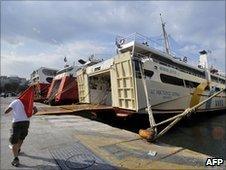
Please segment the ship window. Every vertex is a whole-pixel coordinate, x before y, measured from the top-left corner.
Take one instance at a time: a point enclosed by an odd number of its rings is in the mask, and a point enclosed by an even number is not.
[[[135,70],[136,78],[141,78],[140,67],[139,61],[138,60],[134,60],[134,64]]]
[[[57,75],[67,72],[69,72],[73,70],[73,67],[70,67],[66,68],[57,72]]]
[[[51,83],[53,79],[52,77],[47,77],[46,80],[48,83]]]
[[[186,87],[189,88],[196,88],[199,84],[199,83],[191,81],[185,80]]]
[[[48,76],[52,76],[56,74],[56,71],[54,70],[44,69],[42,70],[43,74],[44,74]]]
[[[218,82],[218,77],[212,76],[211,74],[211,80],[215,82]]]
[[[160,74],[161,81],[164,83],[172,84],[175,85],[180,86],[184,86],[183,80],[176,77],[171,76],[163,74]]]
[[[135,71],[140,71],[140,66],[139,61],[135,60],[134,61]]]
[[[219,81],[220,83],[225,84],[225,80],[223,79],[219,79]]]
[[[97,71],[101,69],[100,65],[99,67],[97,67],[93,70],[96,71]]]
[[[216,92],[221,90],[219,87],[215,87],[215,90]]]
[[[146,70],[144,70],[145,77],[151,78],[153,76],[154,72],[149,70],[144,69]]]
[[[167,64],[163,62],[160,62],[161,65],[163,65],[167,66]]]

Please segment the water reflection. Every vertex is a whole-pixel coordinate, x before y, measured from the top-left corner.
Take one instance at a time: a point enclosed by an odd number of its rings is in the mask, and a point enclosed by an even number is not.
[[[212,112],[193,115],[193,116],[183,121],[178,125],[172,129],[165,135],[161,138],[158,140],[160,141],[171,145],[178,146],[190,149],[194,151],[200,152],[215,157],[220,157],[226,160],[226,111],[224,110],[225,111],[217,112]]]

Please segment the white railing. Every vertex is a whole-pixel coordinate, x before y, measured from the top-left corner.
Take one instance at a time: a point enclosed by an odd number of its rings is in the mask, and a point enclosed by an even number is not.
[[[126,37],[118,36],[116,38],[116,43],[120,44],[121,45],[126,44],[133,41],[137,43],[143,44],[149,47],[164,53],[167,53],[163,50],[165,49],[162,44],[159,43],[154,40],[139,33],[134,33]],[[182,58],[185,57],[180,54],[172,50],[170,50],[170,54],[173,58],[178,59]]]

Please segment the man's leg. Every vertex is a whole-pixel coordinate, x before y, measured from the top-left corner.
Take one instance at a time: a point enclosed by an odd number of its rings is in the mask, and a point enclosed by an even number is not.
[[[11,136],[9,140],[12,145],[12,151],[14,158],[12,162],[11,163],[12,165],[17,167],[19,164],[18,154],[19,146],[19,142],[18,144],[19,140],[19,136],[20,132],[19,133],[19,128],[15,126],[15,125],[14,123],[12,132]]]
[[[18,154],[20,150],[20,148],[22,145],[23,141],[27,135],[28,134],[29,122],[30,121],[26,121],[28,122],[20,123],[20,126],[16,126],[14,123],[13,129],[13,133],[10,139],[11,144],[13,144],[13,148],[12,149],[14,157],[14,161],[13,159],[12,164],[14,166],[18,166],[19,164]]]
[[[22,133],[20,133],[18,142],[19,146],[18,153],[19,153],[24,140],[25,140],[26,136],[28,135],[29,121],[28,121],[23,124],[23,129],[22,127],[20,132]]]
[[[16,138],[12,136],[10,139],[10,141],[12,145],[12,151],[14,158],[12,162],[11,163],[12,165],[17,167],[19,165],[19,161],[18,156],[19,145],[18,140],[19,142],[18,138]]]
[[[19,139],[18,144],[18,149],[19,147],[18,151],[18,155],[20,153],[21,147],[23,143],[23,140]]]
[[[20,147],[20,144],[18,143],[14,144],[13,143],[12,151],[15,159],[15,157],[18,157],[18,151]]]

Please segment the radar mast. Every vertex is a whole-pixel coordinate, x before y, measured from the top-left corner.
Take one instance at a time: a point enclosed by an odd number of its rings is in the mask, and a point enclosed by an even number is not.
[[[160,12],[160,15],[162,27],[164,39],[164,44],[166,53],[169,54],[170,54],[170,48],[169,43],[168,36],[165,29],[165,24],[167,23],[163,22],[162,17]]]

